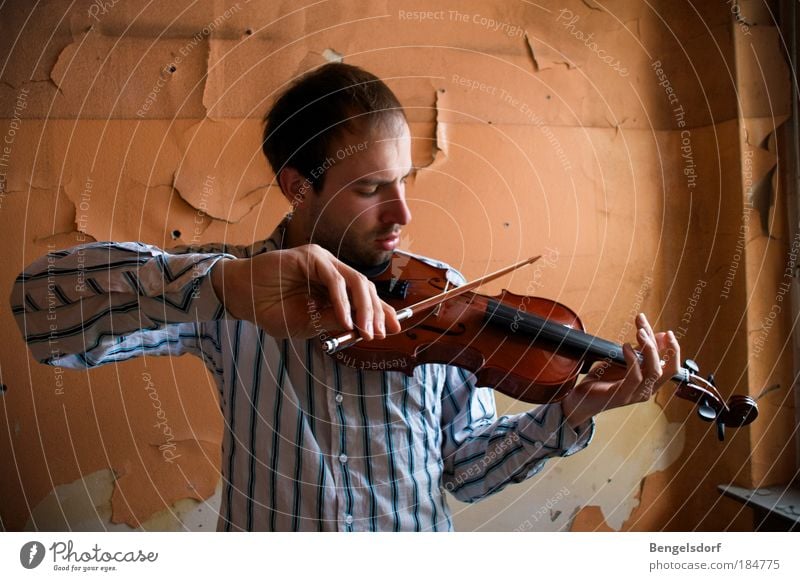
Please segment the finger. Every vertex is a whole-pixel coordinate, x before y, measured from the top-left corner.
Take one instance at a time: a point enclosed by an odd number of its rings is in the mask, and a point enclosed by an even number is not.
[[[654,334],[657,347],[659,352],[663,352],[669,349],[670,345],[670,341],[667,332],[658,332]]]
[[[587,375],[598,379],[605,376],[609,371],[612,364],[606,361],[600,361],[595,364],[590,370]]]
[[[642,364],[643,378],[640,393],[640,399],[644,400],[649,399],[657,387],[657,383],[662,374],[662,369],[659,355],[656,346],[655,341],[648,336],[646,330],[642,328],[639,333],[645,345],[642,350],[643,360]]]
[[[617,381],[625,378],[627,371],[626,367],[620,364],[612,363],[608,360],[601,360],[594,363],[587,374],[587,377],[593,379],[611,381]]]
[[[621,384],[619,396],[624,403],[628,403],[632,401],[636,390],[642,381],[642,374],[639,359],[630,343],[626,343],[622,345],[624,358],[626,362],[626,374]]]
[[[646,340],[648,339],[647,333],[641,325],[640,320],[641,322],[640,315],[637,315],[635,321],[637,329],[636,334],[637,343],[640,350],[644,348]]]
[[[355,323],[363,338],[368,341],[374,339],[374,328],[373,323],[374,319],[372,294],[370,288],[371,283],[365,276],[341,263],[341,271],[347,282],[347,287],[350,293],[355,313]]]
[[[637,327],[646,331],[648,337],[655,343],[656,339],[655,334],[645,314],[640,312],[637,316]]]
[[[328,289],[337,320],[351,330],[355,325],[364,339],[369,340],[373,339],[373,326],[372,298],[368,287],[369,281],[359,272],[340,261],[328,251],[311,244],[308,252],[317,273],[317,280],[325,285]],[[355,311],[355,322],[351,313]],[[308,274],[313,278],[312,273]]]
[[[395,334],[400,332],[402,328],[397,316],[395,308],[381,300],[381,306],[384,313],[385,326],[387,333]]]
[[[639,359],[630,343],[625,343],[623,346],[623,353],[626,363],[626,380],[636,384],[641,383],[641,369]]]
[[[675,353],[670,342],[669,336],[667,332],[659,332],[655,334],[656,340],[656,348],[660,354],[662,366],[663,367],[670,361],[674,359]]]
[[[353,322],[351,314],[351,306],[347,291],[347,283],[345,278],[333,264],[327,260],[316,257],[314,259],[313,271],[316,275],[314,282],[318,282],[324,285],[327,289],[329,298],[335,314],[336,321],[346,329],[353,330]],[[313,275],[310,271],[309,276]]]
[[[660,353],[660,361],[665,382],[679,372],[681,366],[680,363],[681,359],[680,346],[675,335],[672,331],[656,333],[656,340],[658,352]]]
[[[671,330],[666,333],[667,345],[668,345],[666,351],[669,355],[664,358],[665,362],[664,370],[664,374],[670,378],[680,371],[681,353],[680,345],[674,333]]]
[[[386,337],[385,320],[385,315],[382,302],[378,295],[375,285],[370,281],[368,285],[372,302],[373,322],[375,337],[379,339],[383,339]]]
[[[319,310],[320,317],[316,323],[313,335],[318,337],[322,340],[330,339],[332,335],[338,335],[341,323],[333,309],[330,307],[324,307]]]

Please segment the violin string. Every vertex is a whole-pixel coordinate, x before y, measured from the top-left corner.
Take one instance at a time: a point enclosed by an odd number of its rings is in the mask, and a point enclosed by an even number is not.
[[[400,312],[410,311],[412,315],[421,310],[436,306],[468,292],[515,270],[532,263],[540,259],[541,255],[531,257],[509,266],[504,267],[494,272],[452,289],[427,298],[401,310]]]
[[[538,255],[526,259],[512,265],[504,267],[494,272],[463,285],[424,299],[410,306],[399,310],[396,314],[399,322],[410,318],[419,311],[440,305],[445,302],[472,290],[486,283],[496,279],[521,267],[532,263],[540,259],[542,255]],[[323,348],[327,354],[331,354],[360,342],[362,339],[355,330],[354,330],[323,341]]]

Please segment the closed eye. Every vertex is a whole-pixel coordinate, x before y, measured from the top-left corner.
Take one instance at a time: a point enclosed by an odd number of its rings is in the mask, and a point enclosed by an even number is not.
[[[390,184],[394,182],[382,182],[374,184],[374,187],[367,189],[360,188],[355,190],[359,195],[366,196],[370,196],[376,194],[380,188],[387,185],[392,185]],[[399,184],[405,184],[411,172],[410,170],[407,174],[400,178]]]

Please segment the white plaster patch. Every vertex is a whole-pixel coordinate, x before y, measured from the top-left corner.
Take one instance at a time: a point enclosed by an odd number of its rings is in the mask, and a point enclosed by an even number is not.
[[[586,449],[568,458],[552,458],[541,472],[523,483],[510,485],[502,491],[475,504],[467,505],[447,497],[454,516],[454,524],[457,531],[550,531],[569,530],[573,516],[585,505],[599,505],[608,525],[618,531],[639,503],[638,496],[643,479],[648,475],[665,469],[678,458],[684,446],[682,424],[668,422],[661,407],[653,401],[606,412],[598,416],[595,437]]]
[[[104,469],[67,484],[59,485],[33,509],[31,518],[27,522],[24,531],[124,531],[138,530],[159,531],[215,531],[221,492],[221,480],[217,485],[214,495],[202,502],[187,498],[179,500],[169,508],[154,515],[138,529],[134,529],[126,524],[111,523],[112,510],[111,501],[114,488],[114,476],[112,470]]]

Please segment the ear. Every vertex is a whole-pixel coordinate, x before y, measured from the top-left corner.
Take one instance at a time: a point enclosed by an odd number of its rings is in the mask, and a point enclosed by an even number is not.
[[[306,178],[294,167],[286,166],[279,172],[278,179],[279,186],[283,194],[294,210],[304,205],[307,198],[312,191],[312,187]]]

